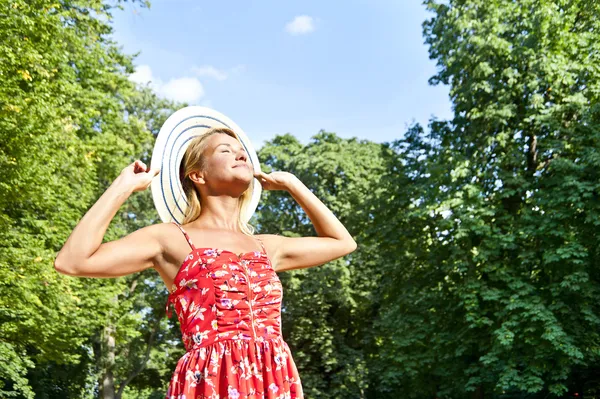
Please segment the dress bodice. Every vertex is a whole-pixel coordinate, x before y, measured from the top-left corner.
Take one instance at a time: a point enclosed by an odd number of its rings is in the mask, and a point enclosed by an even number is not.
[[[251,340],[260,342],[281,337],[281,315],[282,285],[270,262],[263,244],[259,240],[262,250],[239,254],[216,248],[195,248],[185,231],[179,225],[192,249],[182,264],[173,282],[167,305],[173,303],[180,325],[183,342],[187,351],[198,348],[223,340]]]

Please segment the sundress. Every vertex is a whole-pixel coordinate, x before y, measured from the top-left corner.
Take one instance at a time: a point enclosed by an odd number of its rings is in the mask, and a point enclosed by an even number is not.
[[[186,353],[179,359],[168,388],[167,399],[297,399],[304,398],[300,378],[290,350],[281,333],[281,305],[283,292],[281,283],[271,264],[262,241],[258,240],[263,250],[239,254],[216,248],[196,248],[183,228],[174,222],[179,227],[191,248],[173,282],[167,304],[167,317],[170,317],[170,303],[174,306],[179,322]]]

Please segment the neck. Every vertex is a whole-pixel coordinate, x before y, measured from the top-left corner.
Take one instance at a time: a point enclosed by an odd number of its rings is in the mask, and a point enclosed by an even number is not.
[[[221,197],[208,197],[201,206],[201,210],[200,215],[194,223],[199,227],[204,229],[225,230],[240,232],[240,229],[238,224],[239,214],[238,203],[239,205],[239,198],[235,198],[223,196]]]

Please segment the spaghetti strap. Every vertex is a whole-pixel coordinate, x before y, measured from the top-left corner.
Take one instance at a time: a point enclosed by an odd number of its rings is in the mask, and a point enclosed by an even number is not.
[[[258,241],[261,247],[264,254],[266,255],[267,253],[264,245],[261,239],[257,237],[255,237]]]
[[[173,223],[179,228],[185,237],[192,250],[194,250],[196,249],[188,235],[183,228],[183,227],[176,222],[171,222]]]
[[[188,235],[181,225],[180,225],[176,222],[171,222],[174,224],[180,229],[187,241],[193,251],[196,249]],[[171,317],[171,311],[170,306],[169,306],[172,300],[171,295],[169,295],[166,305],[166,317],[169,318]],[[175,288],[174,284],[173,287],[168,291],[172,292]]]

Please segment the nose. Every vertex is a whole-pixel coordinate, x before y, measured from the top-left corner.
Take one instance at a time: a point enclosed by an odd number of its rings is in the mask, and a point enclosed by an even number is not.
[[[239,150],[238,151],[237,155],[236,160],[242,160],[247,161],[247,155],[244,149],[243,148]]]

